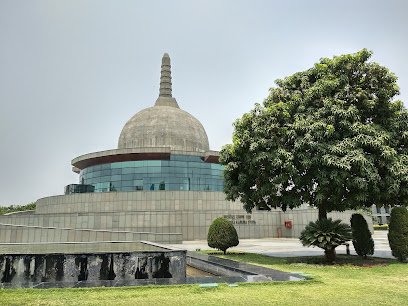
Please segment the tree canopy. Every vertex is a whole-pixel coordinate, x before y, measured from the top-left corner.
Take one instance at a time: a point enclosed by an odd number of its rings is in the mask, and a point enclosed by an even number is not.
[[[21,206],[19,205],[12,205],[5,207],[1,207],[0,205],[0,215],[6,214],[8,213],[21,211],[30,210],[35,210],[36,208],[36,204],[37,203],[33,202],[26,205]]]
[[[368,60],[373,53],[364,49],[357,53],[322,59],[310,69],[276,81],[277,87],[270,89],[270,93],[262,105],[256,103],[255,108],[234,123],[233,144],[225,145],[221,151],[220,163],[225,165],[224,174],[225,182],[224,191],[230,200],[240,199],[248,213],[255,207],[267,209],[280,207],[284,210],[297,207],[304,203],[319,207],[319,218],[327,218],[327,212],[374,205],[404,205],[408,204],[408,114],[401,101],[392,101],[400,92],[396,83],[397,77],[386,68]]]

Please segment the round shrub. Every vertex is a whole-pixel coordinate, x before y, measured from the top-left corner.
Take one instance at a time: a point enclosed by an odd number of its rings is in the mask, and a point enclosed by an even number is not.
[[[389,229],[388,238],[390,247],[392,251],[392,255],[398,259],[402,262],[408,257],[408,210],[404,207],[394,207],[391,212],[390,217]]]
[[[208,246],[223,251],[226,255],[226,250],[231,247],[236,246],[239,244],[238,236],[235,228],[232,222],[222,217],[218,217],[220,218],[215,219],[211,225],[208,232],[207,238]]]
[[[361,214],[356,213],[352,215],[350,222],[352,230],[353,240],[352,240],[354,248],[357,254],[362,257],[367,258],[367,255],[374,255],[374,242],[370,231],[367,223],[365,219]]]

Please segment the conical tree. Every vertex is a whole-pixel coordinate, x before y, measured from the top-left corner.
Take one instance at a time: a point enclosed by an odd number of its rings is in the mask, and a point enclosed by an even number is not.
[[[374,255],[374,242],[370,231],[367,223],[365,219],[361,214],[356,213],[352,215],[350,222],[352,230],[353,240],[352,240],[354,248],[357,254],[362,257],[367,258],[367,255]]]
[[[392,251],[392,255],[397,258],[402,262],[408,257],[408,210],[404,207],[396,207],[391,210],[390,218],[388,238],[390,247]]]
[[[207,238],[208,246],[223,251],[226,255],[226,250],[231,247],[239,245],[238,235],[234,226],[232,222],[222,217],[218,217],[220,218],[215,219],[211,225],[208,232]]]

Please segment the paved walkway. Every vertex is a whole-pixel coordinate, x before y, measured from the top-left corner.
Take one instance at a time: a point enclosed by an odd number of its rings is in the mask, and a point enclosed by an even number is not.
[[[324,253],[322,249],[310,247],[311,248],[303,247],[298,238],[266,238],[264,239],[241,239],[239,246],[229,249],[230,250],[241,251],[267,255],[269,256],[282,257],[313,256],[323,255]],[[375,231],[373,237],[375,245],[375,252],[373,256],[387,258],[395,258],[391,255],[391,251],[389,246],[387,237],[388,231]],[[203,240],[197,240],[195,241],[184,241],[183,244],[173,244],[171,246],[191,251],[195,251],[196,249],[207,250],[212,249],[207,245],[207,241]],[[338,254],[346,254],[346,246],[340,246],[335,249]],[[350,253],[356,255],[352,243],[350,243]]]

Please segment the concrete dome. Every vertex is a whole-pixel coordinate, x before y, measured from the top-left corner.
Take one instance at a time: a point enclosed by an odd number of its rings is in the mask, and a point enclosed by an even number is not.
[[[176,100],[172,96],[171,67],[169,55],[165,53],[162,60],[159,96],[154,106],[143,110],[132,117],[125,125],[121,133],[118,144],[118,149],[129,148],[156,147],[170,147],[171,150],[177,150],[197,152],[204,152],[209,151],[208,137],[202,125],[197,119],[187,112],[180,109]]]
[[[205,152],[209,150],[209,144],[207,135],[202,125],[197,119],[187,112],[173,106],[161,106],[156,102],[155,106],[143,110],[134,115],[125,125],[120,135],[118,145],[118,149],[127,148],[156,147],[169,147],[173,150],[178,150],[200,152]]]

